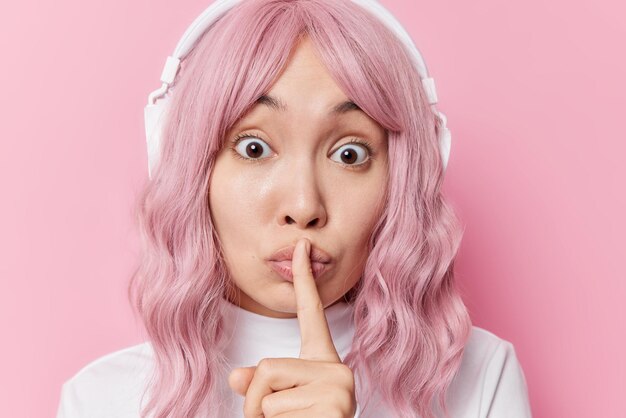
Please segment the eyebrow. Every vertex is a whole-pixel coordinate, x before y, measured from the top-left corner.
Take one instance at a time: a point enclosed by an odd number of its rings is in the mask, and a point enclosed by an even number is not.
[[[283,102],[280,98],[272,96],[268,94],[264,94],[256,100],[255,105],[260,104],[267,106],[274,110],[282,112],[286,112],[288,109],[287,105]],[[347,100],[336,105],[332,107],[329,113],[330,116],[335,116],[347,113],[351,111],[358,111],[364,113],[362,109],[357,105],[353,101]]]

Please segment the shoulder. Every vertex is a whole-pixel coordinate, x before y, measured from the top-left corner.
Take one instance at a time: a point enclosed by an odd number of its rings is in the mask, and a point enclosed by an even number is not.
[[[102,356],[88,363],[63,384],[57,418],[67,418],[80,416],[101,417],[134,417],[138,416],[140,405],[140,400],[152,370],[153,358],[152,346],[149,342],[145,342],[118,350]]]
[[[473,325],[471,335],[464,349],[461,365],[448,391],[448,404],[455,417],[497,417],[501,416],[518,417],[530,417],[526,380],[512,343],[487,330]]]
[[[493,359],[496,353],[508,355],[514,354],[515,351],[512,343],[487,330],[477,326],[472,326],[471,334],[464,350],[464,362],[470,363],[467,365],[483,365]]]

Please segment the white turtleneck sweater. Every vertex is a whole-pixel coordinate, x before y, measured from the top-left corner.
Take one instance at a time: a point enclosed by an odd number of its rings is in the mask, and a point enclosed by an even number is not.
[[[471,336],[465,348],[461,367],[448,391],[446,399],[451,418],[526,418],[531,416],[525,376],[518,361],[512,344],[481,328],[473,326]],[[153,365],[153,354],[150,342],[145,342],[103,356],[89,363],[63,384],[57,418],[140,418],[139,409],[147,403],[140,399]],[[297,358],[300,352],[300,336],[297,318],[274,318],[256,314],[227,302],[226,326],[232,332],[226,355],[232,368],[257,365],[262,358],[292,357]],[[344,360],[349,351],[354,333],[352,306],[341,301],[325,309],[326,316],[334,343],[340,358]],[[223,390],[226,404],[231,406],[228,418],[243,418],[243,397],[232,391],[225,380]],[[361,414],[361,408],[358,404],[355,418],[393,418],[393,414],[382,402],[366,415]],[[362,384],[356,375],[355,385]]]

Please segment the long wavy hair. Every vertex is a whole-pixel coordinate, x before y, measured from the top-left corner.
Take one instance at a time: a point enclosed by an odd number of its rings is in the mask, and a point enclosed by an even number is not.
[[[373,390],[378,390],[388,408],[401,417],[435,417],[433,400],[437,399],[446,417],[445,393],[460,367],[463,351],[471,331],[471,321],[453,276],[454,261],[463,233],[455,213],[442,196],[443,169],[436,135],[442,123],[428,104],[418,73],[411,64],[411,57],[398,40],[376,17],[349,0],[244,0],[209,27],[190,54],[182,61],[180,72],[171,90],[171,103],[164,128],[160,160],[138,197],[136,211],[141,237],[141,259],[130,280],[128,293],[135,315],[139,315],[148,332],[155,359],[154,373],[143,395],[150,391],[151,398],[141,413],[141,417],[191,417],[206,409],[207,416],[226,417],[219,389],[229,372],[223,352],[225,346],[224,295],[231,283],[208,205],[209,184],[215,157],[224,144],[225,133],[276,80],[301,36],[310,36],[317,53],[343,92],[388,132],[388,181],[382,213],[368,240],[368,255],[363,276],[344,297],[354,308],[355,333],[351,350],[344,361],[360,379],[377,384],[356,387],[356,397],[365,416]]]

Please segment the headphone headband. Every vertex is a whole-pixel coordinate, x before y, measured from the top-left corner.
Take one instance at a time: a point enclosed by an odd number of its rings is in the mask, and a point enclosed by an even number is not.
[[[216,0],[205,9],[192,23],[187,29],[179,41],[172,55],[167,57],[160,79],[163,85],[149,94],[148,103],[144,110],[145,128],[148,151],[148,163],[149,176],[159,156],[162,127],[162,119],[168,98],[165,94],[175,78],[179,68],[181,60],[185,58],[205,31],[218,19],[229,10],[243,0]],[[421,79],[428,101],[436,115],[440,118],[442,122],[438,137],[444,172],[447,166],[451,145],[451,135],[447,126],[447,118],[443,113],[437,110],[434,105],[438,102],[434,80],[428,73],[424,59],[406,30],[388,10],[375,0],[351,0],[377,17],[392,31],[408,50]]]

